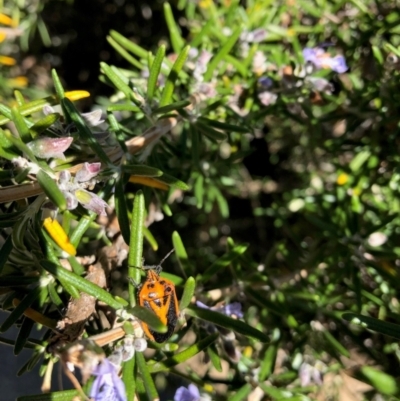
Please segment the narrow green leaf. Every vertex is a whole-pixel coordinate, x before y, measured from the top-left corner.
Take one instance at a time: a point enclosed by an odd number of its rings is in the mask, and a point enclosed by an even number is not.
[[[110,36],[107,36],[106,38],[109,44],[124,58],[132,65],[140,70],[143,70],[144,68],[143,64],[141,63],[133,57],[116,41]]]
[[[253,388],[252,388],[251,384],[247,383],[246,384],[233,394],[229,396],[229,401],[240,401],[248,399],[248,395],[249,395]]]
[[[207,352],[210,358],[211,362],[213,366],[218,372],[222,372],[222,368],[221,359],[218,354],[217,347],[216,349],[215,344],[212,344],[208,347]]]
[[[186,100],[185,101],[181,101],[170,103],[170,104],[163,107],[160,107],[152,111],[152,114],[155,115],[169,113],[173,111],[179,110],[184,108],[191,104],[191,102]]]
[[[147,59],[147,51],[133,42],[123,36],[117,32],[113,30],[110,31],[110,36],[118,43],[132,53],[136,55],[140,58],[143,59]]]
[[[354,324],[359,325],[367,329],[375,331],[383,334],[389,336],[393,337],[400,340],[400,325],[384,321],[364,315],[346,312],[342,316],[342,318]]]
[[[170,370],[170,368],[175,366],[188,360],[202,351],[208,347],[214,342],[215,342],[218,337],[218,333],[215,333],[199,341],[195,344],[178,353],[162,362],[157,363],[150,367],[151,374],[162,371]]]
[[[83,119],[75,107],[75,106],[68,98],[64,98],[61,100],[61,104],[66,112],[74,123],[78,131],[80,138],[84,140],[92,149],[102,162],[106,164],[110,164],[110,160],[100,144],[91,131],[87,126]]]
[[[178,188],[182,190],[189,190],[190,188],[187,184],[180,180],[168,174],[164,173],[163,174],[163,175],[159,177],[157,177],[157,180],[166,184],[170,186]]]
[[[30,291],[15,308],[2,324],[0,328],[0,332],[4,332],[8,330],[23,314],[26,309],[31,306],[34,301],[38,298],[42,289],[39,285],[37,287]]]
[[[60,314],[65,306],[58,293],[56,289],[56,284],[55,282],[51,282],[47,287],[49,295],[51,301],[57,308]]]
[[[158,249],[158,245],[157,241],[151,232],[147,227],[143,227],[144,238],[147,240],[151,247],[153,251],[157,251]]]
[[[212,127],[230,132],[248,133],[250,132],[249,128],[241,126],[231,124],[203,117],[199,117],[197,121],[199,121],[204,124]]]
[[[37,121],[34,125],[30,127],[29,131],[32,138],[35,138],[41,134],[50,127],[60,118],[60,114],[58,113],[52,113]]]
[[[288,399],[292,400],[294,398],[292,397],[293,393],[291,391],[283,389],[278,388],[274,386],[265,384],[264,383],[260,383],[259,385],[266,395],[270,397],[271,399],[276,400]]]
[[[214,141],[226,140],[227,139],[227,135],[223,132],[218,131],[210,126],[205,124],[200,121],[196,121],[195,125],[194,123],[195,128],[196,128],[210,139]]]
[[[32,114],[43,110],[44,105],[52,105],[56,104],[59,100],[55,97],[57,96],[52,95],[41,99],[37,99],[23,105],[19,108],[20,113],[24,116],[28,116]]]
[[[168,2],[164,2],[164,12],[165,20],[166,20],[170,35],[172,47],[175,53],[179,53],[183,47],[184,45],[184,41],[182,37],[181,38],[180,30],[178,26],[175,21],[171,8],[170,4]]]
[[[162,107],[167,105],[170,103],[174,90],[176,81],[177,81],[179,74],[183,67],[189,52],[190,48],[191,47],[187,46],[180,52],[167,78],[164,89],[162,92],[161,98],[159,106]],[[166,4],[168,3],[163,3]]]
[[[261,363],[260,368],[258,375],[260,383],[261,382],[267,380],[269,377],[273,372],[277,355],[278,349],[278,344],[276,343],[272,343],[267,346],[267,348],[264,357]]]
[[[215,21],[211,18],[207,20],[207,21],[202,27],[199,33],[195,36],[193,38],[190,43],[191,48],[198,48],[203,42],[204,38],[207,38],[207,41],[210,35],[209,31],[213,28]]]
[[[79,263],[75,256],[71,256],[67,258],[72,268],[72,271],[76,274],[80,276],[86,272],[85,268]]]
[[[205,187],[204,182],[205,180],[203,175],[199,173],[195,181],[194,188],[194,193],[197,203],[196,205],[198,209],[201,209],[203,206],[205,191]]]
[[[368,366],[362,366],[360,369],[360,373],[363,375],[367,382],[373,386],[377,391],[385,395],[396,395],[399,390],[396,379],[390,375],[375,368]]]
[[[37,175],[37,179],[41,187],[46,194],[53,203],[63,212],[66,208],[66,200],[64,196],[58,186],[56,182],[44,171],[40,170]]]
[[[147,98],[150,103],[154,96],[155,90],[156,92],[158,78],[161,68],[165,55],[165,49],[166,51],[165,45],[161,45],[158,50],[154,59],[151,66],[150,71],[149,77],[147,85]]]
[[[213,196],[215,199],[218,205],[221,215],[226,220],[229,216],[229,209],[228,202],[219,189],[215,186],[211,186],[209,189],[208,196]]]
[[[172,239],[178,262],[185,276],[194,275],[194,271],[193,267],[189,261],[189,259],[185,248],[182,240],[178,232],[174,231],[172,235]]]
[[[262,342],[268,342],[269,340],[268,336],[260,331],[239,320],[231,318],[223,314],[209,309],[199,308],[192,305],[185,309],[185,314],[208,321],[214,324],[236,332],[240,334],[254,338]]]
[[[61,268],[62,267],[57,256],[54,251],[53,240],[43,228],[38,230],[39,234],[43,240],[44,245],[45,249],[45,253],[48,261],[53,263]],[[58,278],[64,290],[70,294],[73,298],[78,299],[80,298],[80,294],[78,290],[66,280],[63,278]]]
[[[351,162],[350,161],[349,167],[352,172],[357,173],[365,162],[371,157],[371,152],[368,150],[364,150],[355,155],[355,156]]]
[[[163,175],[162,171],[158,169],[153,167],[140,164],[138,165],[128,165],[126,164],[121,167],[123,172],[129,174],[138,176],[153,177],[159,177]]]
[[[37,163],[37,160],[32,151],[19,137],[14,136],[10,133],[8,132],[4,132],[4,136],[5,136],[7,141],[9,142],[16,148],[22,152],[26,154],[27,158],[31,161]]]
[[[128,214],[128,210],[125,195],[125,182],[124,177],[122,174],[116,182],[115,191],[115,205],[116,213],[120,227],[123,238],[125,243],[129,243],[130,234],[130,230]]]
[[[334,349],[334,350],[338,352],[344,356],[348,358],[350,358],[350,354],[348,350],[329,332],[327,330],[323,330],[322,333],[325,338],[330,344]]]
[[[24,373],[32,371],[32,370],[42,357],[42,352],[34,352],[32,356],[28,360],[21,368],[17,373],[16,376],[19,377],[23,375]]]
[[[35,323],[34,321],[25,316],[21,325],[18,335],[16,339],[14,350],[14,355],[18,355],[24,348],[33,327]]]
[[[124,305],[120,302],[116,301],[112,295],[95,284],[79,276],[74,273],[67,270],[66,269],[51,262],[45,261],[41,261],[41,266],[47,271],[53,275],[58,279],[64,280],[81,291],[93,296],[97,299],[104,302],[110,306],[116,309],[121,309]]]
[[[194,278],[193,277],[189,277],[186,281],[183,292],[180,302],[180,306],[179,304],[180,310],[181,310],[185,309],[190,303],[195,291],[195,289],[196,283]]]
[[[8,160],[12,160],[17,157],[20,156],[15,152],[16,148],[13,143],[7,136],[3,130],[0,130],[0,157],[4,158]]]
[[[19,90],[15,90],[14,93],[14,95],[15,99],[19,106],[23,105],[25,102],[25,100],[22,94]]]
[[[65,96],[64,88],[63,87],[61,82],[55,69],[52,69],[52,77],[55,89],[57,95],[59,100],[63,99]]]
[[[223,45],[220,50],[212,59],[209,63],[206,73],[204,75],[204,81],[206,82],[210,81],[212,77],[214,72],[218,65],[231,50],[237,41],[242,31],[242,27],[238,27],[226,41]]]
[[[70,242],[75,246],[73,247],[77,248],[83,236],[89,227],[92,222],[97,218],[97,214],[90,212],[89,215],[91,217],[84,216],[81,218],[78,224],[75,229],[74,229],[70,235]]]
[[[249,245],[247,244],[240,244],[234,247],[234,248],[218,259],[203,273],[201,280],[206,283],[211,277],[215,275],[219,272],[225,267],[229,266],[230,263],[245,252]]]
[[[12,236],[10,234],[5,241],[0,249],[0,276],[4,267],[13,248]]]
[[[136,352],[135,355],[136,362],[139,373],[140,372],[146,392],[149,400],[155,400],[153,401],[159,400],[159,396],[145,359],[143,353],[139,352]]]
[[[74,389],[75,390],[70,390],[55,392],[44,394],[35,395],[23,396],[17,398],[17,401],[70,401],[76,397],[80,395],[79,391]]]
[[[143,239],[143,230],[145,211],[144,195],[142,191],[138,191],[135,196],[134,201],[132,215],[132,222],[130,239],[129,244],[128,269],[128,276],[136,283],[140,282],[140,268],[142,265]],[[129,280],[129,297],[130,305],[133,306],[136,304],[133,283]]]
[[[136,97],[133,97],[131,88],[118,76],[112,68],[102,61],[100,64],[101,68],[101,70],[108,79],[112,82],[115,87],[123,93],[128,100],[132,100],[138,107],[141,104],[137,102]]]
[[[129,308],[128,311],[135,316],[140,320],[146,323],[149,327],[155,331],[160,333],[164,333],[167,332],[168,328],[163,324],[154,312],[149,309],[137,305],[132,308]]]
[[[11,108],[12,118],[13,121],[21,139],[24,143],[29,143],[32,139],[32,138],[30,134],[29,129],[24,119],[16,106],[15,106]]]
[[[133,400],[134,398],[136,386],[136,382],[134,373],[135,371],[135,358],[131,358],[131,359],[127,361],[123,364],[122,375],[122,379],[125,385],[126,394],[127,396],[127,400]]]
[[[112,105],[107,107],[107,111],[113,112],[118,111],[129,111],[135,113],[141,112],[141,110],[138,106],[130,104],[115,104],[117,105]]]

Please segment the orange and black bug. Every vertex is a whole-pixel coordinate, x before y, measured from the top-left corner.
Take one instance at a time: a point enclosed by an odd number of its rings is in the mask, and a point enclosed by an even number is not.
[[[145,333],[149,339],[158,343],[164,342],[172,336],[176,326],[179,314],[179,307],[174,284],[169,280],[160,276],[161,268],[161,264],[173,251],[172,249],[160,263],[160,265],[153,267],[148,267],[147,277],[144,283],[139,285],[137,291],[137,297],[139,305],[154,312],[163,324],[167,326],[167,333],[160,333],[153,330],[146,324],[143,321],[142,326]]]

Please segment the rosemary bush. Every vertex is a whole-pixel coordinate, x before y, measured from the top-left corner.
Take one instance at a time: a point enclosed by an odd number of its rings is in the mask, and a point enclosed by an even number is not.
[[[369,384],[362,396],[366,399],[396,399],[399,395],[399,312],[398,289],[399,244],[398,150],[399,116],[399,15],[394,2],[299,1],[297,6],[266,1],[196,2],[181,0],[174,10],[168,2],[163,5],[170,38],[150,52],[113,29],[106,40],[129,65],[129,69],[100,62],[100,80],[114,91],[110,97],[101,97],[91,113],[81,113],[78,101],[90,95],[84,90],[66,91],[56,70],[52,70],[53,92],[41,97],[33,91],[4,91],[0,109],[1,206],[0,305],[8,314],[0,328],[1,333],[15,326],[20,330],[16,338],[0,337],[0,342],[13,347],[16,356],[26,347],[33,353],[17,375],[21,375],[40,363],[44,394],[20,396],[18,400],[66,400],[91,398],[97,400],[196,400],[343,399],[344,376]],[[59,362],[74,388],[62,391],[51,380],[53,367]],[[172,247],[175,252],[159,266],[148,266],[147,260],[161,260]],[[42,328],[39,341],[31,335],[38,328]],[[80,369],[78,377],[70,369],[72,365]]]

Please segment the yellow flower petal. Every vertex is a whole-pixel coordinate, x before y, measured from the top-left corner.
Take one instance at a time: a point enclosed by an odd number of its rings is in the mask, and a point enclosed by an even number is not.
[[[0,24],[11,26],[15,26],[14,25],[13,19],[8,16],[4,14],[0,13]]]
[[[6,56],[1,56],[0,54],[0,64],[6,65],[8,66],[12,66],[16,64],[16,60],[14,58]]]
[[[21,88],[25,87],[28,85],[28,81],[27,77],[23,76],[17,76],[19,77],[12,78],[7,80],[7,82],[10,87]]]
[[[345,173],[341,173],[337,178],[336,183],[339,185],[344,185],[348,182],[349,178],[349,176]]]
[[[169,186],[153,178],[147,177],[137,176],[133,176],[133,175],[129,177],[129,182],[140,184],[147,186],[156,188],[164,190],[168,190]]]
[[[52,217],[48,217],[44,219],[43,225],[46,230],[59,247],[72,256],[76,256],[76,250],[74,246],[70,243],[69,239],[62,226],[58,222],[57,220],[50,218]]]
[[[90,97],[90,93],[84,90],[75,90],[77,91],[73,91],[65,92],[65,97],[72,101],[75,101],[83,98]]]
[[[200,0],[198,4],[200,8],[206,9],[211,7],[211,6],[213,2],[212,0]]]
[[[6,34],[4,32],[0,32],[0,43],[4,41],[6,37]]]

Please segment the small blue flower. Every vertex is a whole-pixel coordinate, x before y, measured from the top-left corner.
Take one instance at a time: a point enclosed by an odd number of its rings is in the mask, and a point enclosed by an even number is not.
[[[178,388],[174,396],[174,401],[199,401],[200,399],[200,393],[197,387],[193,384],[189,384],[188,388],[186,388],[182,386]]]
[[[97,365],[97,366],[92,373],[96,378],[93,383],[90,394],[90,397],[94,399],[94,401],[127,401],[126,395],[125,388],[124,384],[117,374],[116,368],[108,359],[104,359],[101,363]]]
[[[311,63],[318,69],[328,68],[338,73],[343,73],[348,70],[345,59],[343,55],[337,55],[333,57],[323,49],[319,47],[314,48],[307,48],[303,49],[303,56],[305,61]]]

